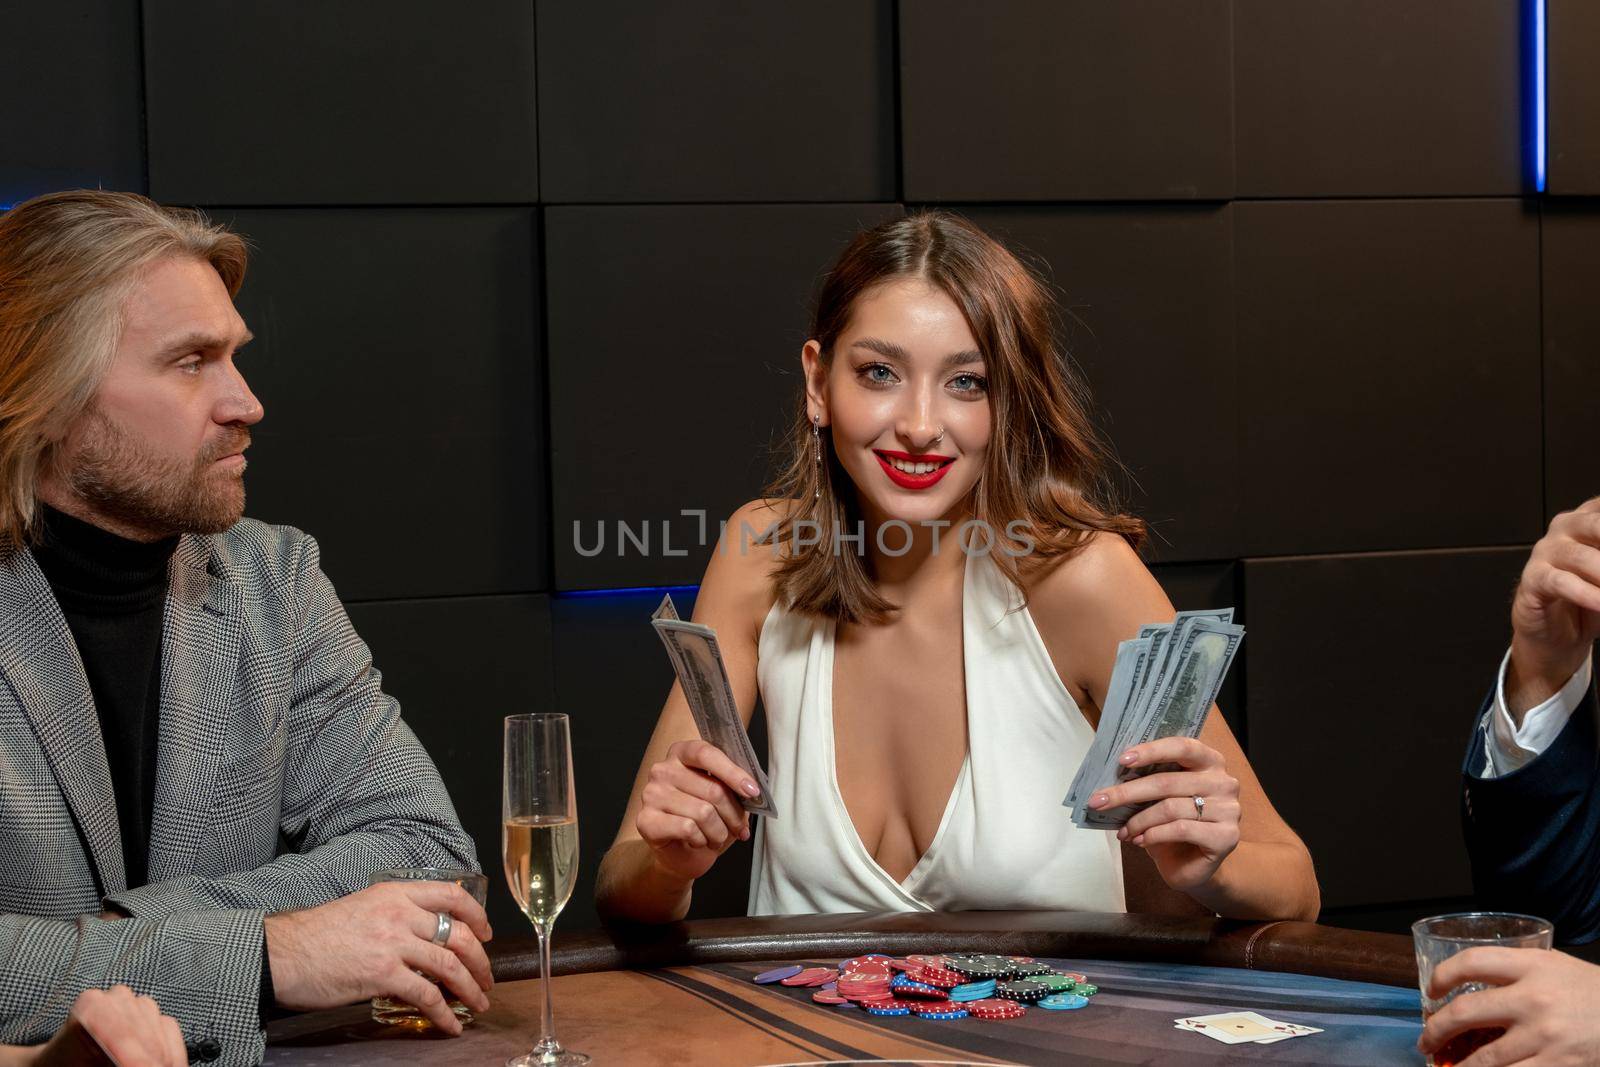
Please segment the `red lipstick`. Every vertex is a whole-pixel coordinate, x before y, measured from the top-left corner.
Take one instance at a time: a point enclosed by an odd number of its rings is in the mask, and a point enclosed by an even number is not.
[[[895,485],[905,489],[918,490],[930,488],[940,481],[955,461],[953,457],[934,454],[913,454],[897,451],[874,449],[874,453],[885,473]],[[936,463],[940,465],[926,474],[913,474],[896,469],[890,459],[908,463]]]

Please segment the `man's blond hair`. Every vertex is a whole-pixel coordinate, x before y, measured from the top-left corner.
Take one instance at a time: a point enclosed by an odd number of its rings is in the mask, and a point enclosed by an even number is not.
[[[28,542],[39,524],[38,485],[62,436],[91,403],[113,359],[122,330],[124,301],[144,267],[176,255],[206,261],[216,270],[231,296],[238,294],[249,258],[243,239],[195,211],[164,207],[138,194],[77,189],[38,196],[0,215],[0,556]]]

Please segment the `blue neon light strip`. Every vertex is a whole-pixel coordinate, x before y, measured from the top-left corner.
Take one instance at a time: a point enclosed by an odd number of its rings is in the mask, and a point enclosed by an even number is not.
[[[674,586],[649,586],[561,591],[554,594],[558,598],[580,598],[609,597],[650,594],[675,594],[698,593],[698,585],[676,585]]]
[[[1536,191],[1544,193],[1546,185],[1546,0],[1533,0],[1535,69],[1534,73],[1535,139],[1535,177]]]

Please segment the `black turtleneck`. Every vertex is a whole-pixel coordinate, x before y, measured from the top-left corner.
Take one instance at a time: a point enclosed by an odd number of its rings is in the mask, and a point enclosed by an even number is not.
[[[80,653],[101,726],[117,808],[128,888],[146,884],[151,819],[157,762],[161,669],[162,621],[168,586],[168,565],[179,539],[175,536],[149,544],[128,540],[45,506],[42,539],[31,549],[54,593]]]

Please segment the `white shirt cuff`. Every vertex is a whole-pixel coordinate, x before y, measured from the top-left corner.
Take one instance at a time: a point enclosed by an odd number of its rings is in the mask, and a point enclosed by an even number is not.
[[[1505,700],[1505,678],[1510,658],[1509,649],[1502,661],[1498,675],[1494,705],[1487,713],[1486,760],[1483,777],[1493,778],[1519,769],[1547,750],[1558,737],[1590,687],[1593,667],[1592,653],[1556,694],[1525,713],[1520,727],[1515,725]]]

